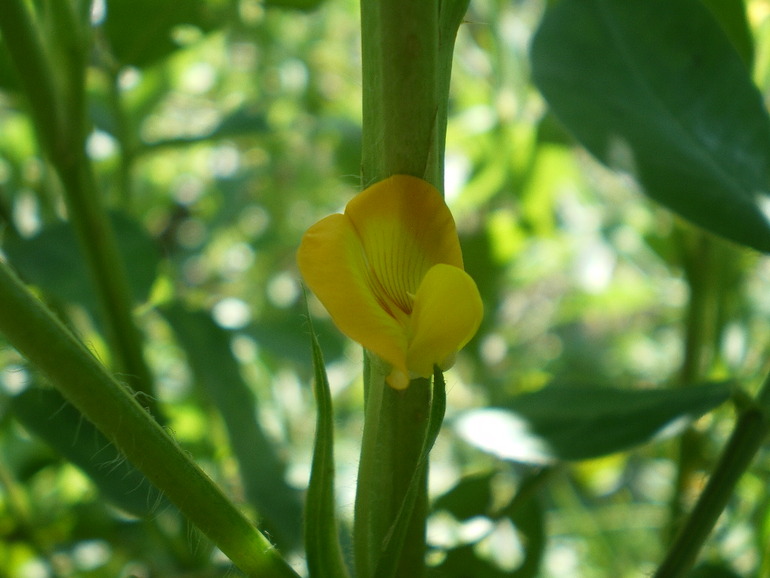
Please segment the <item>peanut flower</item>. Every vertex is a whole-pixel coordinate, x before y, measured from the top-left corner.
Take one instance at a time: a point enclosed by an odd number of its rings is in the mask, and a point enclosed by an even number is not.
[[[476,333],[484,312],[476,284],[464,270],[461,251],[454,220],[440,193],[430,183],[416,177],[396,175],[375,184],[357,195],[347,204],[344,214],[330,215],[309,228],[303,237],[297,256],[299,268],[306,283],[323,304],[340,331],[392,366],[386,381],[394,389],[406,389],[411,378],[431,376],[435,364],[443,370],[453,365],[455,355]]]

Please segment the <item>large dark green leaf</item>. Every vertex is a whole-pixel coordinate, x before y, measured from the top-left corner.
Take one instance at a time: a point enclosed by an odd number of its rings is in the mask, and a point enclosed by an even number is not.
[[[136,516],[148,516],[160,506],[167,506],[162,494],[137,470],[120,453],[104,436],[55,390],[34,387],[26,390],[11,400],[11,412],[26,429],[37,436],[57,452],[85,472],[100,490],[103,496],[119,507]]]
[[[744,0],[701,0],[705,6],[709,9],[728,37],[744,61],[750,66],[753,62],[754,44],[752,35],[747,16]]]
[[[13,91],[18,90],[18,79],[12,64],[8,53],[6,47],[2,41],[2,37],[0,37],[0,88],[7,91]]]
[[[217,19],[213,17],[214,3],[201,0],[107,0],[104,29],[113,53],[120,64],[141,67],[150,65],[167,56],[180,47],[173,34],[184,26],[192,27],[204,32],[209,31],[216,25]]]
[[[549,9],[532,44],[533,78],[556,115],[587,149],[608,166],[631,172],[648,195],[695,223],[739,243],[770,252],[770,199],[768,177],[770,165],[770,123],[760,94],[751,81],[749,71],[722,28],[699,0],[692,0],[563,0]]]
[[[64,301],[77,302],[91,309],[96,301],[90,282],[90,277],[80,252],[74,231],[69,223],[59,222],[46,228],[33,238],[29,239],[10,237],[4,242],[3,249],[11,263],[25,281],[39,287],[49,294]],[[137,303],[146,301],[156,277],[160,256],[157,246],[141,225],[121,213],[112,213],[110,217],[120,252],[125,262],[133,298]]]
[[[257,400],[241,376],[239,366],[230,349],[231,334],[220,327],[205,312],[188,310],[180,304],[171,304],[160,311],[172,327],[177,339],[187,354],[188,363],[197,382],[221,413],[227,428],[231,445],[240,467],[240,472],[247,496],[262,519],[261,525],[267,530],[280,546],[290,549],[298,545],[301,534],[301,504],[297,491],[289,487],[285,480],[285,467],[257,419]]]
[[[507,406],[470,411],[460,416],[454,425],[459,434],[473,445],[503,458],[522,462],[544,464],[562,460],[583,460],[602,456],[628,449],[669,433],[675,433],[685,424],[716,408],[730,397],[731,389],[729,384],[720,383],[669,390],[622,390],[591,386],[554,386],[513,398]]]

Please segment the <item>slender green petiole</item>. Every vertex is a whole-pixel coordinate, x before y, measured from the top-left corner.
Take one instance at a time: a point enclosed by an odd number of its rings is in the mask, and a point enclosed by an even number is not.
[[[715,469],[694,508],[685,521],[667,554],[654,576],[656,578],[677,578],[686,575],[696,561],[699,552],[734,493],[736,485],[748,468],[770,432],[770,375],[767,376],[753,404],[742,410],[730,439],[724,449]]]

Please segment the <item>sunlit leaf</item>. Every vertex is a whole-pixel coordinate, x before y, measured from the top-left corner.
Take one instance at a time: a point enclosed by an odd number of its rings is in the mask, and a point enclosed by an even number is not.
[[[663,436],[677,433],[688,423],[719,406],[730,397],[731,385],[724,383],[663,390],[622,390],[591,386],[553,386],[513,398],[507,406],[468,411],[461,415],[453,425],[462,438],[483,450],[505,459],[538,464],[546,464],[562,460],[581,460],[594,458],[625,450]]]
[[[753,84],[747,67],[711,13],[697,0],[563,0],[549,9],[534,39],[531,52],[534,79],[555,114],[588,150],[608,166],[630,172],[640,183],[647,194],[698,225],[734,241],[764,251],[770,251],[770,189],[770,124],[761,95]]]

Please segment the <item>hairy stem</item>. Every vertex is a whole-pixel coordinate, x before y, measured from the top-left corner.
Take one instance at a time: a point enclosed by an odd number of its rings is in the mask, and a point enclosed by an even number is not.
[[[157,487],[166,494],[169,500],[243,571],[250,576],[279,577],[297,577],[293,571],[273,548],[269,541],[259,532],[136,400],[130,391],[115,380],[85,347],[75,339],[66,327],[31,294],[5,263],[0,263],[0,333],[32,364],[88,419]]]
[[[380,362],[369,363],[368,391],[356,500],[354,530],[356,574],[361,578],[370,578],[375,575],[376,569],[415,473],[419,467],[419,485],[400,559],[395,566],[398,576],[421,577],[424,572],[425,538],[425,519],[427,512],[427,461],[421,461],[423,444],[427,431],[431,397],[429,380],[414,380],[405,391],[397,391],[387,386]]]

